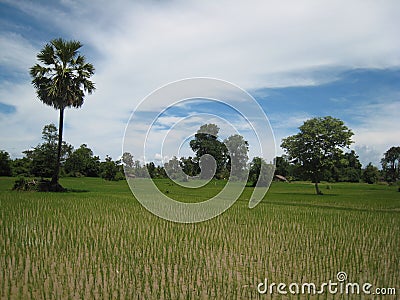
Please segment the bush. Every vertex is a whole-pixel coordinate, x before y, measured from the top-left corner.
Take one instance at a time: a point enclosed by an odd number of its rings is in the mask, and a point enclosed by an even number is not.
[[[34,179],[30,181],[29,181],[22,177],[21,177],[16,180],[15,179],[14,185],[12,189],[14,190],[21,191],[37,191],[38,189],[38,181],[37,181]]]
[[[67,191],[66,189],[62,187],[59,183],[55,184],[51,183],[51,181],[49,180],[44,179],[40,180],[40,181],[36,179],[28,180],[22,177],[21,177],[16,180],[12,189],[18,191],[29,191],[50,192],[63,192]]]
[[[126,179],[125,178],[125,177],[124,173],[123,173],[119,171],[118,171],[115,176],[114,180],[117,181]]]

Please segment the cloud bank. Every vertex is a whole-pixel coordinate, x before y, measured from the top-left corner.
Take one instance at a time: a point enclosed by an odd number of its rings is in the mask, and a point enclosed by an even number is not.
[[[400,64],[400,40],[398,36],[400,2],[387,0],[383,4],[375,1],[298,1],[294,2],[268,1],[235,2],[229,1],[149,1],[64,1],[48,4],[26,1],[9,1],[2,5],[27,17],[22,20],[13,20],[11,16],[2,20],[5,30],[0,31],[0,62],[2,74],[0,85],[0,102],[17,108],[14,114],[0,114],[1,146],[16,156],[23,150],[36,144],[42,127],[49,122],[57,123],[57,112],[42,105],[36,98],[27,73],[41,47],[56,33],[64,38],[81,40],[85,46],[82,51],[96,67],[95,80],[98,90],[88,98],[81,110],[67,110],[65,139],[77,147],[82,143],[86,143],[102,156],[109,154],[117,158],[121,153],[121,143],[125,126],[131,112],[142,99],[153,90],[169,82],[189,77],[215,77],[232,82],[255,93],[260,89],[276,87],[315,86],[336,80],[341,71],[357,68],[398,68]],[[383,147],[395,142],[392,132],[386,136],[387,126],[384,115],[393,111],[383,107],[376,107],[361,112],[365,117],[356,129],[356,143],[360,149],[367,145],[382,152]],[[277,144],[281,135],[294,133],[293,127],[311,114],[306,111],[285,115],[285,111],[271,112],[271,118],[286,118],[290,125],[278,127]],[[369,130],[372,122],[376,125],[374,130]]]

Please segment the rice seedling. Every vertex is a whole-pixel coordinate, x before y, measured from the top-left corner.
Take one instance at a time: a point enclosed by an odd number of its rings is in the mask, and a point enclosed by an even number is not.
[[[62,184],[73,188],[74,192],[56,193],[11,192],[12,179],[0,179],[0,298],[45,298],[188,299],[264,299],[269,296],[258,294],[257,285],[265,279],[275,282],[314,282],[318,284],[335,279],[338,271],[345,271],[352,282],[369,282],[376,287],[393,287],[400,288],[400,196],[395,187],[357,184],[331,184],[324,197],[313,195],[313,186],[307,183],[274,183],[266,197],[255,209],[247,209],[251,188],[246,188],[237,202],[223,214],[209,221],[196,224],[179,224],[163,220],[149,213],[135,200],[125,182],[108,182],[91,178],[66,178]],[[223,181],[208,185],[201,191],[191,190],[191,194],[165,180],[157,181],[160,190],[169,189],[169,196],[181,201],[198,201],[215,194],[224,186]],[[335,295],[325,294],[310,296],[310,299],[332,299]],[[285,295],[291,299],[305,299],[308,295]],[[388,300],[396,296],[381,296]]]

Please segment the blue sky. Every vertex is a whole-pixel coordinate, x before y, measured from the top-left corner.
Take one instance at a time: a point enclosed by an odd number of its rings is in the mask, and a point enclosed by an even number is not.
[[[211,77],[229,81],[248,91],[259,103],[269,119],[275,135],[277,155],[283,154],[279,146],[282,138],[297,132],[297,128],[310,117],[331,115],[341,119],[355,132],[353,146],[364,165],[370,161],[378,165],[383,153],[391,146],[399,145],[400,75],[399,2],[349,1],[297,1],[289,5],[276,1],[233,2],[193,1],[112,1],[85,2],[71,0],[30,2],[32,1],[0,1],[0,148],[8,151],[14,157],[20,157],[22,151],[36,145],[40,140],[41,128],[50,122],[57,123],[58,113],[40,103],[30,82],[28,70],[35,62],[36,54],[46,42],[57,37],[80,40],[84,45],[82,52],[96,67],[95,81],[98,90],[88,97],[81,110],[70,109],[66,113],[65,139],[76,147],[85,142],[99,155],[117,157],[121,154],[122,141],[126,124],[132,111],[149,93],[170,82],[190,77]],[[160,120],[166,122],[160,130],[160,139],[174,123],[187,116],[206,111],[240,127],[235,116],[213,104],[197,102],[170,111]],[[158,159],[163,156],[155,146],[149,156]],[[151,104],[155,112],[163,107],[161,99]],[[149,119],[134,125],[142,129],[149,128]],[[192,131],[201,124],[195,124],[187,130]]]

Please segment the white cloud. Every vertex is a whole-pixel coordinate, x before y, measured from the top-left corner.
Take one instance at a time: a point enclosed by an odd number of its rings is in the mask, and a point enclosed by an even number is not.
[[[158,87],[171,81],[194,76],[210,76],[230,81],[248,89],[276,86],[313,85],[330,80],[335,76],[321,76],[320,69],[344,69],[356,67],[391,67],[400,65],[400,41],[397,28],[400,28],[400,20],[397,15],[400,5],[399,1],[387,1],[383,4],[372,1],[334,1],[328,2],[306,1],[286,3],[275,1],[234,2],[192,1],[147,2],[115,1],[87,2],[63,0],[61,6],[40,4],[27,1],[8,2],[39,21],[59,30],[61,35],[81,40],[84,44],[83,52],[90,50],[90,59],[96,67],[95,81],[98,88],[94,95],[88,97],[81,110],[67,110],[65,138],[77,147],[85,142],[99,155],[111,154],[114,158],[120,155],[122,138],[128,116],[142,98]],[[17,106],[17,113],[1,120],[0,140],[5,141],[4,147],[15,148],[17,152],[26,148],[29,143],[38,142],[38,134],[43,126],[50,121],[57,122],[57,113],[33,100],[34,92],[28,81],[20,85],[9,87],[1,86],[0,101]],[[0,40],[2,44],[1,64],[15,67],[19,70],[26,70],[32,65],[37,52],[36,45],[38,41],[28,41],[13,33],[1,33]],[[295,126],[304,116],[284,117],[287,124]],[[360,130],[359,144],[368,141],[368,133]],[[14,137],[6,129],[14,125]],[[149,124],[136,124],[144,128]]]
[[[371,163],[379,168],[380,168],[380,160],[383,156],[383,152],[378,150],[377,150],[375,146],[361,145],[355,145],[354,149],[359,157],[361,163],[364,168],[370,163]]]
[[[48,124],[52,122],[57,124],[57,113],[53,109],[42,104],[36,98],[34,91],[29,85],[23,84],[18,84],[14,85],[10,83],[4,83],[0,85],[0,101],[7,104],[16,106],[16,113],[12,114],[0,114],[0,122],[1,148],[10,152],[14,156],[21,156],[21,151],[26,150],[37,144],[40,138],[43,125]]]
[[[292,131],[295,127],[296,129],[300,126],[307,120],[313,117],[313,116],[305,112],[299,112],[292,114],[281,112],[283,113],[271,113],[269,116],[270,121],[272,124],[273,129],[278,131],[281,130],[290,130]]]
[[[377,166],[380,166],[380,161],[384,154],[390,147],[400,145],[400,119],[397,114],[400,110],[400,98],[397,98],[398,100],[391,102],[378,103],[366,105],[359,108],[357,120],[359,124],[351,127],[354,129],[354,134],[355,148],[359,153],[361,162],[364,166],[370,162]]]
[[[25,39],[17,33],[6,32],[0,35],[0,65],[5,68],[6,68],[8,73],[15,73],[21,76],[27,76],[29,68],[35,63],[35,54],[34,54],[37,50]]]

